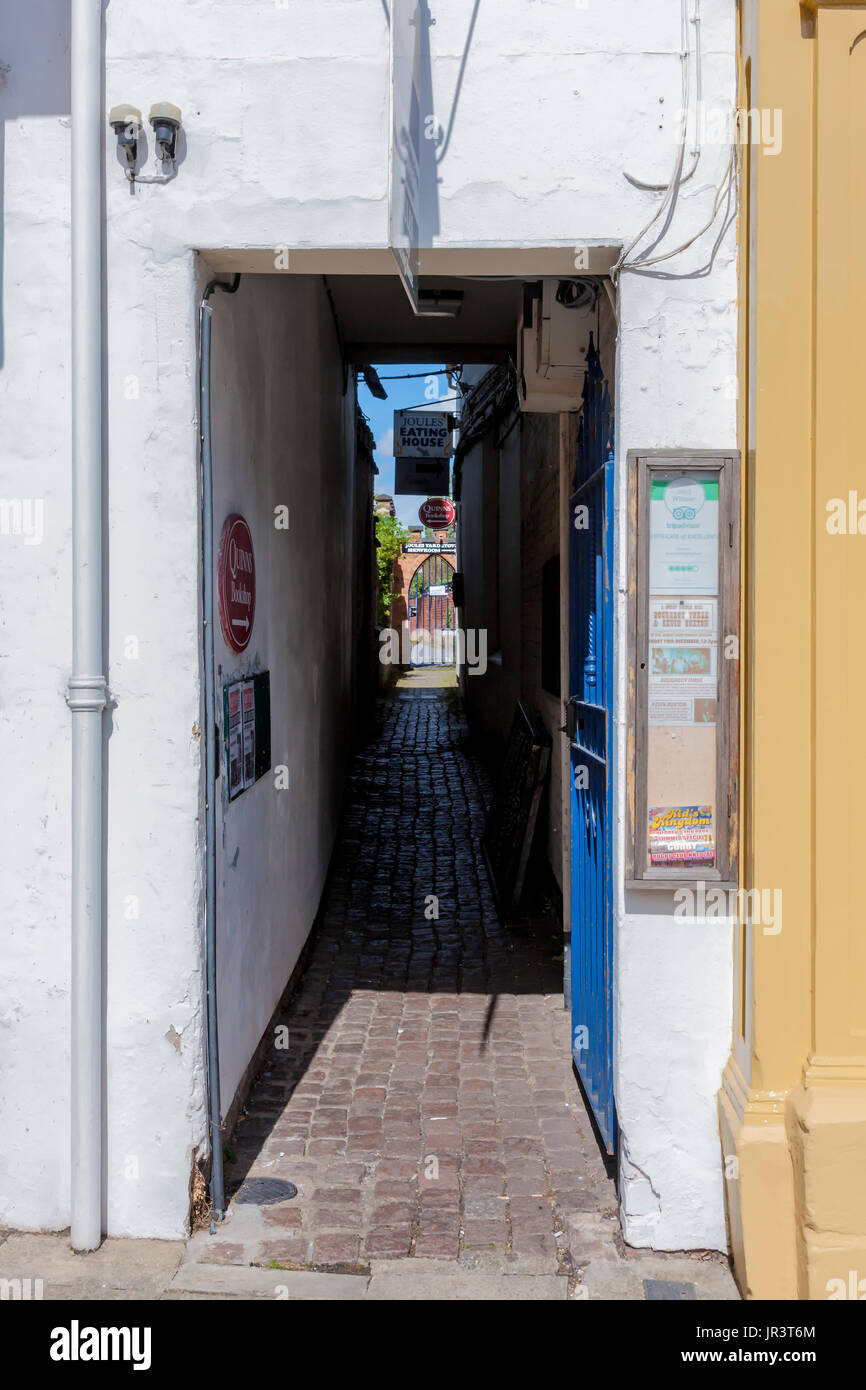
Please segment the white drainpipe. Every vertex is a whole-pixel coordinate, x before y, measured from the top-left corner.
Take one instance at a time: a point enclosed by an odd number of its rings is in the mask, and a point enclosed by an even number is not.
[[[102,0],[72,0],[71,59],[72,160],[71,164],[72,402],[73,659],[67,699],[72,715],[72,865],[71,1088],[71,1243],[75,1250],[97,1249],[102,1239],[103,927],[103,714],[107,701],[102,638],[103,467],[102,446],[102,181],[103,175]]]

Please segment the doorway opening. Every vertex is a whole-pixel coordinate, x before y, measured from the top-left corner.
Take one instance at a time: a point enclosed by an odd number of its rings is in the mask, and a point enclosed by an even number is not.
[[[410,581],[408,598],[409,614],[409,639],[413,665],[426,666],[453,666],[456,661],[456,635],[452,588],[453,564],[445,555],[431,554],[420,563]]]
[[[598,835],[607,800],[581,794],[571,770],[585,714],[563,735],[565,695],[578,698],[603,656],[594,596],[612,537],[598,519],[600,551],[575,558],[571,545],[573,496],[590,464],[588,420],[602,461],[612,460],[612,439],[601,433],[597,382],[614,381],[615,316],[599,275],[443,275],[431,286],[460,307],[454,316],[414,319],[395,276],[352,273],[254,274],[228,252],[219,267],[242,273],[240,292],[218,303],[213,324],[214,521],[239,514],[249,526],[260,580],[254,634],[242,656],[216,646],[216,710],[226,687],[268,675],[271,768],[247,790],[221,800],[217,834],[217,960],[220,1067],[229,1196],[246,1206],[269,1175],[321,1195],[292,1208],[277,1242],[266,1209],[254,1226],[255,1257],[349,1268],[381,1256],[538,1253],[559,1269],[574,1259],[573,1193],[585,1183],[602,1215],[615,1209],[609,1129],[600,1148],[592,1139],[601,1101],[587,1084],[585,1109],[574,1071],[587,1046],[611,1045],[604,1000],[590,1016],[581,986],[570,1015],[569,943],[576,903],[586,926],[578,955],[607,950],[610,873],[575,889],[573,845]],[[393,447],[368,413],[372,383],[377,401],[432,362],[448,389],[425,402],[456,415],[456,443],[447,492],[457,509],[456,528],[399,533],[391,576],[390,632],[402,639],[384,655],[377,559],[386,520],[400,520]],[[553,749],[531,846],[536,897],[511,921],[502,920],[482,857],[481,838],[520,700],[535,708]],[[556,608],[551,576],[559,579],[560,646],[550,636]],[[559,291],[580,277],[580,295]]]

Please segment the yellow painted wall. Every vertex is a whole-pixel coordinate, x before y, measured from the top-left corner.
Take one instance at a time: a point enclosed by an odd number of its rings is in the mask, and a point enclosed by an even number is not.
[[[730,1176],[727,1184],[732,1242],[741,1288],[752,1297],[822,1298],[854,1267],[866,1278],[866,930],[859,902],[859,865],[866,837],[866,649],[860,635],[860,611],[866,604],[866,534],[828,531],[828,502],[866,492],[866,2],[741,0],[741,103],[782,115],[781,152],[741,146],[741,425],[743,440],[742,885],[782,892],[782,930],[755,925],[741,933],[733,1050],[720,1099],[722,1144]]]

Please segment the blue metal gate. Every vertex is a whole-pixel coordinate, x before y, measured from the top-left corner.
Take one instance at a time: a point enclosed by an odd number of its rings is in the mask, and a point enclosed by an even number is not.
[[[412,576],[408,592],[410,645],[412,664],[417,665],[452,665],[456,659],[456,637],[452,596],[453,567],[442,554],[430,554]]]
[[[608,1152],[615,1152],[616,1126],[613,1092],[612,949],[612,847],[613,819],[611,762],[612,740],[614,579],[613,570],[613,421],[609,394],[596,347],[590,337],[571,502],[569,696],[567,714],[571,759],[571,954],[573,1056]]]

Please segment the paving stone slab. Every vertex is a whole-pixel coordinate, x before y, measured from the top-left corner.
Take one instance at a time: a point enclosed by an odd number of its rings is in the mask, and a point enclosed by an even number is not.
[[[97,1251],[77,1255],[71,1248],[68,1234],[40,1233],[11,1233],[0,1247],[0,1278],[42,1280],[43,1299],[94,1298],[155,1298],[168,1283],[180,1264],[184,1254],[184,1242],[125,1238],[107,1238]]]
[[[434,1274],[404,1265],[403,1272],[373,1274],[367,1294],[368,1299],[378,1301],[565,1301],[568,1295],[568,1280],[554,1275],[509,1275],[470,1273],[452,1268],[448,1274]]]
[[[276,1301],[355,1301],[365,1296],[369,1280],[366,1276],[310,1271],[269,1270],[251,1267],[206,1266],[201,1264],[183,1265],[169,1285],[167,1292],[169,1298],[191,1294],[216,1298],[231,1297]]]
[[[693,1286],[696,1301],[739,1301],[740,1295],[728,1265],[713,1258],[706,1261],[689,1257],[647,1251],[629,1253],[625,1259],[607,1258],[593,1260],[582,1272],[579,1283],[590,1299],[625,1301],[647,1301],[646,1281]]]

